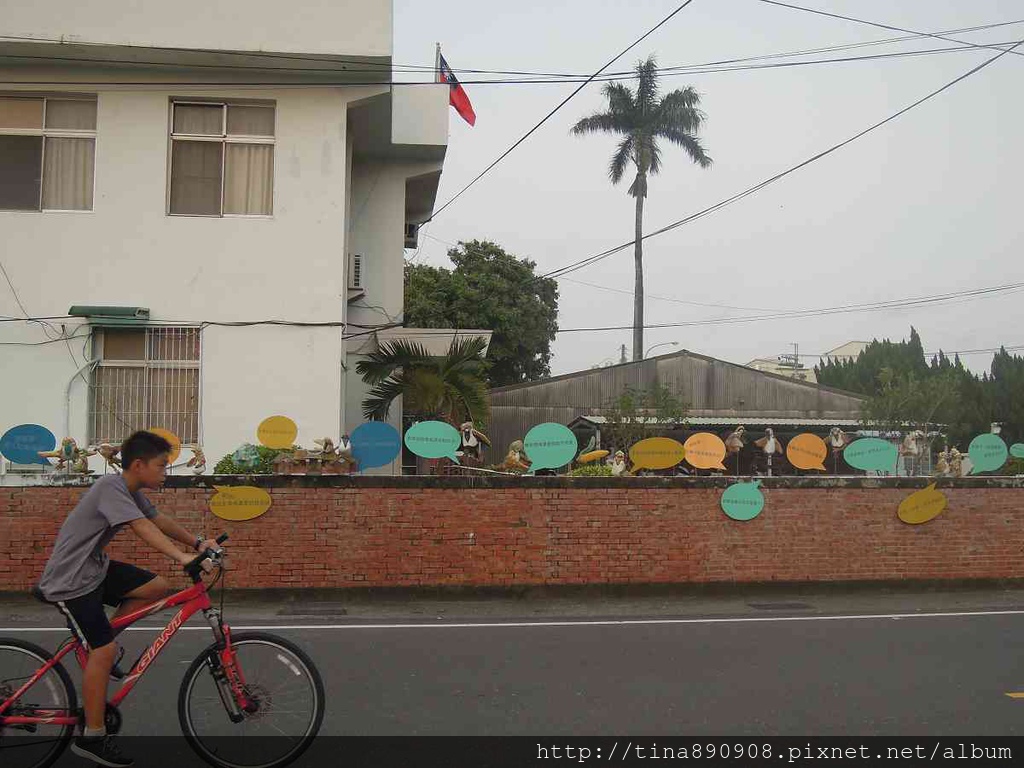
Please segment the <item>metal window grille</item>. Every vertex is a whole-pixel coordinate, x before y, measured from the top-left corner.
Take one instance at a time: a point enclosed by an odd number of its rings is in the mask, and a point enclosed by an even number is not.
[[[184,445],[197,445],[199,440],[199,392],[200,328],[104,329],[101,333],[102,357],[95,371],[92,389],[91,428],[92,442],[118,444],[136,430],[160,427],[177,434]]]

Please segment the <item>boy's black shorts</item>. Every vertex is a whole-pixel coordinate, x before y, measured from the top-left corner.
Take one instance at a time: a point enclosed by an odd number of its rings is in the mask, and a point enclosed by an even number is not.
[[[156,578],[155,574],[127,563],[111,560],[103,583],[90,593],[70,600],[56,602],[57,606],[64,615],[72,632],[90,648],[100,648],[112,642],[114,638],[114,633],[104,610],[104,605],[118,607],[127,594]]]

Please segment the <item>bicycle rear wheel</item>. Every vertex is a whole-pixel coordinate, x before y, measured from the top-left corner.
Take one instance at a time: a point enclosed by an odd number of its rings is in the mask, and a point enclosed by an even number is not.
[[[324,716],[325,700],[323,684],[319,673],[307,655],[290,641],[267,633],[238,633],[231,640],[247,694],[255,703],[254,711],[242,713],[242,722],[232,722],[222,700],[214,674],[220,666],[216,646],[212,644],[198,656],[187,670],[180,689],[178,707],[180,724],[187,741],[204,760],[219,768],[278,768],[290,764],[304,752],[316,737]]]
[[[0,716],[0,764],[5,768],[45,768],[53,764],[67,747],[73,735],[74,726],[39,723],[28,726],[4,725],[1,718],[12,716],[40,716],[42,710],[57,716],[75,715],[77,711],[77,696],[70,677],[62,665],[56,664],[19,698],[11,702]],[[28,642],[0,637],[0,702],[5,702],[33,676],[52,656],[45,650]]]

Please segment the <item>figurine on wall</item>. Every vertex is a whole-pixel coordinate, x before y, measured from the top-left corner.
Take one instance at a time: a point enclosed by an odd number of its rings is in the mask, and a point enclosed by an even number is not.
[[[523,440],[516,440],[510,444],[508,453],[499,468],[503,471],[510,472],[526,472],[529,468],[530,462],[525,452]]]
[[[201,475],[205,471],[206,465],[206,460],[202,447],[196,446],[191,448],[192,455],[190,459],[186,462],[186,466],[192,469],[192,472],[196,475]]]
[[[98,455],[102,457],[105,463],[105,473],[108,468],[112,469],[116,472],[122,469],[120,457],[119,458],[120,446],[114,446],[108,443],[103,443],[97,446],[89,446],[94,455]]]
[[[852,440],[840,427],[832,427],[826,442],[832,453],[834,465],[834,474],[838,474],[838,464],[839,458],[846,447]]]
[[[962,477],[964,472],[963,463],[963,456],[955,446],[949,452],[949,459],[948,466],[949,474],[954,477]]]
[[[736,465],[736,474],[738,477],[740,470],[740,454],[745,444],[744,439],[745,431],[745,427],[740,425],[731,433],[727,437],[725,441],[726,450],[728,455],[735,455]]]
[[[88,474],[90,471],[88,467],[88,458],[96,453],[92,451],[78,448],[77,443],[73,438],[65,437],[55,450],[38,452],[39,456],[45,458],[57,458],[57,463],[54,469],[83,474]]]
[[[905,437],[899,449],[900,456],[909,458],[909,467],[908,472],[912,477],[918,474],[920,461],[924,453],[926,445],[926,436],[924,432],[920,430],[915,430],[908,433]]]
[[[612,475],[616,477],[627,477],[631,476],[625,454],[622,450],[618,450],[615,454],[611,465]]]
[[[772,429],[767,427],[764,436],[754,443],[767,456],[767,474],[770,478],[772,474],[773,458],[777,455],[781,455],[784,453],[781,441],[776,438]]]
[[[490,447],[490,442],[486,435],[476,429],[472,421],[467,421],[462,424],[460,428],[461,445],[456,454],[464,464],[471,466],[481,466],[481,454],[483,446]]]

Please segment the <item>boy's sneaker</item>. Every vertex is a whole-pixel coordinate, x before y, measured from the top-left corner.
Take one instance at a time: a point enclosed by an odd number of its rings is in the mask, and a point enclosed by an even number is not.
[[[78,736],[71,745],[71,752],[108,768],[126,768],[134,764],[133,759],[122,754],[116,743],[115,737],[111,735],[92,737]]]

